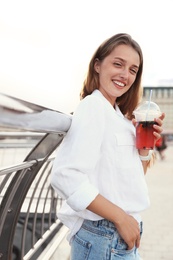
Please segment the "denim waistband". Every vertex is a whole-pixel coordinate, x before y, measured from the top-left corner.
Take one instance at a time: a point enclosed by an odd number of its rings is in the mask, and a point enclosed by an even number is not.
[[[89,226],[91,225],[96,227],[103,226],[108,227],[112,229],[116,229],[115,224],[112,222],[106,219],[100,219],[102,220],[94,221],[88,220],[84,220],[83,225],[87,225],[85,226],[89,225]],[[143,225],[142,221],[139,223],[140,229],[142,232],[142,223]]]
[[[88,220],[84,220],[83,224],[86,225],[91,225],[96,227],[103,226],[116,229],[114,223],[106,219],[100,219],[102,220],[94,221]]]

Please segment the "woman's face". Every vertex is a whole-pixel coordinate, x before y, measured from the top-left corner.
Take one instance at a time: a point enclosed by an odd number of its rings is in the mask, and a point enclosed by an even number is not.
[[[94,67],[96,71],[99,75],[99,89],[101,92],[110,103],[114,106],[115,104],[116,98],[122,95],[129,90],[129,89],[134,82],[136,78],[140,63],[140,58],[137,52],[130,46],[122,44],[114,48],[114,49],[109,55],[105,57],[103,61],[96,61]]]

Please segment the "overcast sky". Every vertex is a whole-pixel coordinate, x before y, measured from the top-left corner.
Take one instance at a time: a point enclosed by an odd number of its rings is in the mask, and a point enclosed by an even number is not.
[[[173,80],[173,39],[172,35],[173,13],[173,7],[172,0],[80,0],[51,0],[20,0],[0,0],[0,92],[6,93],[23,99],[67,113],[73,111],[79,101],[79,94],[83,81],[91,56],[100,43],[114,34],[121,32],[129,33],[138,42],[142,48],[144,56],[144,65],[143,86],[154,86],[164,84],[172,84]]]

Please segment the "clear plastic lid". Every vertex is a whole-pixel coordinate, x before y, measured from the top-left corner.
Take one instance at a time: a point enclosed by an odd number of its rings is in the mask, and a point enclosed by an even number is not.
[[[159,106],[155,103],[151,101],[149,102],[150,101],[146,101],[142,103],[141,103],[133,113],[134,114],[137,121],[150,121],[154,120],[154,118],[158,117],[162,114],[161,113]]]

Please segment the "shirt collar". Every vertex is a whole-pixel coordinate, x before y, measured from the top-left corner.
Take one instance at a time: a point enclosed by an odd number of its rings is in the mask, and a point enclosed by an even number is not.
[[[98,96],[99,97],[105,102],[110,105],[111,108],[113,108],[109,101],[108,101],[98,89],[95,89],[92,93],[92,95]],[[115,102],[115,105],[114,112],[119,116],[123,118],[124,118],[124,116],[119,108],[119,107]]]

